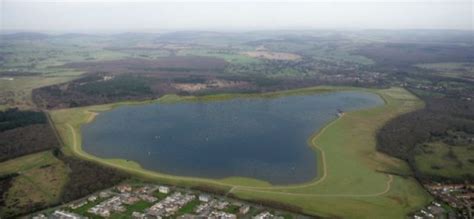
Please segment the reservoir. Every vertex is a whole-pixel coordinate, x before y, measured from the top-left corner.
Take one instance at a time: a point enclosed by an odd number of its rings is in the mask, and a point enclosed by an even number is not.
[[[174,103],[157,103],[122,106],[99,114],[94,121],[81,127],[83,149],[88,153],[103,158],[118,158],[135,161],[146,169],[173,175],[220,179],[233,176],[254,178],[274,184],[288,184],[308,182],[318,175],[318,151],[313,150],[308,143],[308,138],[337,117],[338,110],[349,111],[369,108],[384,104],[383,100],[377,95],[365,92],[346,91],[341,92],[320,93],[286,96],[271,98],[239,98],[215,101],[185,101]]]

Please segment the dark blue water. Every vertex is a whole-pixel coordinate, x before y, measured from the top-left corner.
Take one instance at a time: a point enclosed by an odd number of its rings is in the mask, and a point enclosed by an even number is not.
[[[282,184],[299,183],[311,180],[317,175],[317,155],[308,145],[307,140],[316,131],[336,117],[337,110],[350,111],[383,104],[383,100],[377,95],[361,92],[339,92],[331,93],[281,97],[273,99],[263,98],[243,98],[212,102],[185,102],[169,104],[161,103],[133,106],[124,106],[99,114],[93,122],[82,127],[83,147],[86,152],[103,158],[122,158],[140,163],[144,168],[174,175],[213,178],[222,178],[234,176],[250,177],[267,181],[273,184]]]

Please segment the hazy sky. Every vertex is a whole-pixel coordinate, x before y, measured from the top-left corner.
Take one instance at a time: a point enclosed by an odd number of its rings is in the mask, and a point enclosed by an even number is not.
[[[36,1],[14,0],[0,0],[0,29],[79,31],[140,30],[167,30],[180,29],[225,30],[285,29],[325,28],[344,29],[348,28],[353,29],[377,28],[386,29],[468,29],[473,30],[473,2],[469,0],[460,1],[446,0],[401,0],[397,1],[353,0],[286,2],[257,1],[182,1],[178,2],[159,1],[65,0]]]

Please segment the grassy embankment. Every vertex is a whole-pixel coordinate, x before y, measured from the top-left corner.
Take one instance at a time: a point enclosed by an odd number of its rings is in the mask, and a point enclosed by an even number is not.
[[[121,103],[52,111],[51,116],[65,144],[65,152],[90,160],[126,171],[140,177],[164,183],[176,184],[184,186],[195,186],[204,185],[226,190],[243,199],[262,199],[276,201],[300,207],[307,213],[322,216],[330,216],[350,218],[400,218],[430,201],[429,197],[414,179],[402,177],[397,175],[409,175],[410,171],[407,163],[377,152],[375,148],[375,138],[376,132],[385,122],[399,115],[416,109],[423,106],[422,102],[404,89],[394,88],[383,90],[336,87],[316,87],[311,88],[254,95],[225,94],[200,97],[189,97],[167,96],[156,101],[169,103],[181,101],[208,101],[223,100],[236,97],[274,97],[285,95],[346,90],[355,90],[371,92],[378,94],[385,100],[386,104],[375,108],[346,113],[343,117],[332,122],[309,139],[309,143],[320,157],[320,162],[318,166],[322,171],[318,178],[304,184],[283,186],[273,186],[268,183],[259,180],[237,177],[218,180],[188,177],[173,176],[142,169],[136,162],[119,159],[104,159],[93,156],[83,151],[81,147],[81,125],[91,121],[97,113],[127,104],[140,104],[145,103]]]

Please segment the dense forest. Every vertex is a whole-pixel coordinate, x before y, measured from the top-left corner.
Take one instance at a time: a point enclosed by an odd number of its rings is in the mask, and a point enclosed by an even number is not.
[[[44,124],[47,122],[46,117],[43,112],[27,111],[21,111],[16,108],[11,108],[4,111],[0,111],[0,132],[6,131],[7,130],[21,127],[34,124]]]
[[[44,209],[45,207],[57,205],[61,203],[66,203],[92,193],[115,185],[128,178],[128,175],[113,169],[102,166],[91,162],[68,156],[62,154],[59,141],[52,128],[48,122],[45,113],[34,111],[22,111],[18,109],[8,109],[0,112],[0,162],[42,151],[52,150],[54,155],[67,167],[67,180],[58,199],[50,203],[46,203],[42,201],[32,201],[28,202],[28,207],[19,211],[12,211],[11,208],[5,208],[5,198],[13,185],[12,183],[17,181],[21,177],[25,178],[22,172],[0,175],[0,217],[10,218]],[[49,165],[38,167],[46,169]],[[12,202],[17,203],[19,196]],[[16,206],[6,206],[15,208]]]
[[[54,153],[57,158],[63,161],[70,170],[67,183],[64,187],[61,197],[61,202],[65,203],[88,195],[97,191],[111,187],[119,183],[128,178],[129,176],[117,170],[100,165],[98,165],[92,162],[69,156],[62,154],[60,150],[55,150]]]
[[[32,153],[47,150],[53,148],[59,147],[56,136],[48,124],[37,124],[18,128],[2,132],[0,132],[0,161],[3,161]]]
[[[48,123],[45,114],[42,112],[28,111],[21,111],[17,109],[10,109],[0,112],[0,162],[20,156],[53,148],[59,147],[57,139],[53,131]]]
[[[12,173],[14,174],[9,174],[0,176],[0,206],[5,206],[5,202],[4,197],[5,194],[11,186],[12,184],[13,179],[19,174],[15,173]]]

